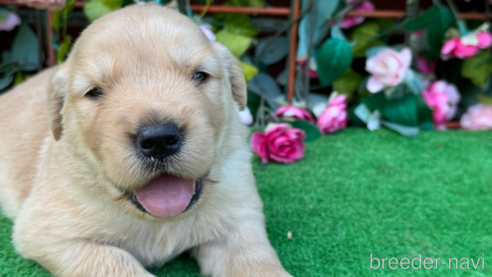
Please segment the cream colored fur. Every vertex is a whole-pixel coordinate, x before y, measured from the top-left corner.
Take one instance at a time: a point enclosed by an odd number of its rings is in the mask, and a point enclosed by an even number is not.
[[[13,241],[16,249],[23,257],[35,260],[56,276],[116,276],[152,276],[144,267],[157,267],[187,250],[191,250],[204,275],[228,277],[255,276],[290,276],[282,267],[265,231],[261,200],[256,189],[250,163],[251,156],[247,140],[248,130],[239,123],[236,112],[246,104],[246,85],[237,61],[225,47],[209,41],[195,24],[177,12],[156,6],[132,6],[107,15],[96,21],[84,31],[66,62],[55,68],[44,71],[0,97],[0,203],[4,213],[14,221]],[[187,133],[179,156],[169,159],[168,172],[190,180],[206,176],[201,199],[191,209],[173,218],[159,219],[137,210],[126,196],[162,172],[145,170],[135,152],[132,138],[139,127],[150,122],[163,122],[169,119],[175,120]],[[197,71],[207,72],[211,77],[207,82],[199,85],[190,78]],[[105,95],[99,99],[92,99],[85,95],[93,87],[100,87]]]

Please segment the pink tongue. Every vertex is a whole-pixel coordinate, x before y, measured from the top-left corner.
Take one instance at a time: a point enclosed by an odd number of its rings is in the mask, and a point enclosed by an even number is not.
[[[189,204],[194,193],[195,185],[195,181],[182,179],[171,175],[164,174],[152,180],[146,185],[134,192],[138,200],[148,212],[157,217],[164,217],[175,216],[183,212]]]

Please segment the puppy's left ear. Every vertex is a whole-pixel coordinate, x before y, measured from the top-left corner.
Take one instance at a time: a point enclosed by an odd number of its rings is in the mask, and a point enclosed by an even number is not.
[[[61,112],[63,107],[68,85],[67,71],[67,67],[66,62],[57,67],[54,71],[49,81],[47,91],[47,99],[48,117],[50,122],[50,126],[54,139],[58,141],[61,137],[63,129],[62,120],[62,116]]]
[[[244,110],[246,106],[247,102],[247,86],[245,78],[239,62],[226,47],[219,43],[214,43],[214,46],[218,54],[221,59],[223,65],[227,72],[229,79],[231,83],[231,87],[233,99],[238,103],[240,110]]]

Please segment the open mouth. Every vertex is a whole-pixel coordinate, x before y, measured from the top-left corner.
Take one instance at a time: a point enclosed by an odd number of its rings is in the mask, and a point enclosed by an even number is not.
[[[149,183],[130,194],[129,199],[140,211],[148,213],[156,217],[169,217],[179,215],[193,206],[199,199],[203,185],[202,180],[191,180],[180,178],[176,176],[168,174],[162,174],[149,182]]]

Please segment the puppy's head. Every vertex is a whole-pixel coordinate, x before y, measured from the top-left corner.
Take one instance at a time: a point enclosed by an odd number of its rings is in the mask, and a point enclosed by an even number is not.
[[[168,9],[153,5],[128,7],[107,15],[96,21],[87,28],[75,44],[72,52],[66,62],[58,67],[51,79],[48,91],[48,107],[53,135],[56,140],[61,140],[65,150],[75,162],[81,173],[109,192],[108,196],[128,210],[146,217],[166,217],[179,215],[192,206],[199,198],[211,178],[209,174],[233,145],[231,138],[238,129],[237,111],[246,105],[246,84],[238,62],[225,47],[208,40],[197,25],[183,15]]]

